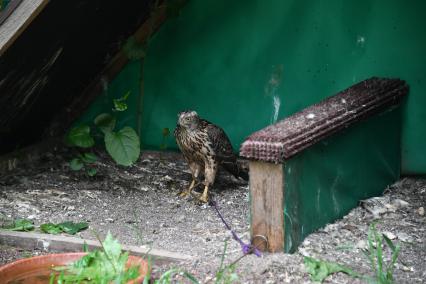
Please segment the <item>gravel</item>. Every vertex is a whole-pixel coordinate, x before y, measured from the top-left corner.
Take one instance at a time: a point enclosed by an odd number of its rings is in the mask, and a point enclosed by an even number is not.
[[[78,234],[84,238],[95,239],[94,231],[103,236],[109,231],[123,243],[150,246],[190,255],[194,260],[172,264],[193,274],[202,282],[211,282],[219,267],[225,242],[227,246],[225,265],[233,262],[242,256],[240,245],[233,240],[213,209],[207,205],[201,205],[193,198],[180,198],[179,193],[188,186],[191,178],[188,168],[179,154],[166,152],[144,152],[137,164],[128,168],[117,166],[106,156],[99,152],[101,159],[95,164],[99,174],[91,178],[81,172],[72,172],[67,164],[72,154],[64,148],[44,155],[40,161],[22,166],[7,174],[0,177],[0,218],[30,218],[37,225],[49,222],[76,221],[88,221],[91,228]],[[402,247],[394,273],[395,283],[425,283],[426,275],[426,219],[424,209],[426,205],[426,179],[412,177],[403,179],[385,189],[383,196],[366,200],[342,219],[330,224],[307,237],[296,253],[290,255],[282,253],[266,254],[259,258],[249,254],[236,263],[236,274],[240,283],[312,283],[304,267],[304,256],[309,256],[346,265],[361,274],[373,276],[372,268],[362,251],[367,245],[367,235],[370,224],[377,221],[377,229]],[[249,208],[248,183],[221,172],[211,193],[225,218],[238,235],[245,241],[249,241]],[[47,252],[21,250],[17,248],[0,246],[0,265],[19,258]],[[343,273],[336,273],[326,278],[325,283],[363,283],[361,279],[356,279]],[[158,276],[172,266],[154,266],[154,276]],[[385,249],[385,260],[390,259],[390,252]]]

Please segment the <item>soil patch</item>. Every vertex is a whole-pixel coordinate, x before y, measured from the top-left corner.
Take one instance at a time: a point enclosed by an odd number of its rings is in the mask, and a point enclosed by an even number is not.
[[[144,152],[137,164],[128,168],[119,167],[101,152],[101,159],[97,163],[98,174],[91,178],[80,172],[72,172],[67,165],[71,155],[65,148],[44,154],[41,160],[18,168],[0,178],[0,214],[9,218],[30,218],[37,225],[48,222],[89,221],[90,229],[78,234],[84,238],[95,239],[94,231],[102,237],[109,231],[124,244],[147,246],[192,255],[193,260],[174,265],[194,274],[202,282],[211,281],[219,266],[225,240],[229,243],[225,263],[230,263],[241,256],[241,247],[234,241],[212,208],[207,205],[200,205],[193,197],[182,198],[177,195],[190,184],[191,174],[180,154],[172,153]],[[310,283],[309,276],[304,270],[303,256],[310,256],[341,263],[363,274],[372,275],[372,270],[362,251],[366,246],[368,227],[373,222],[378,222],[377,228],[402,246],[395,273],[396,283],[422,283],[426,277],[426,225],[424,209],[426,202],[426,180],[419,178],[405,178],[386,189],[383,196],[367,200],[342,219],[310,235],[295,254],[265,254],[260,258],[250,254],[238,262],[236,271],[240,282],[253,283]],[[216,200],[224,216],[239,236],[245,241],[249,241],[249,203],[248,184],[221,171],[210,196]],[[10,247],[0,246],[0,265],[15,259],[44,252],[29,252]],[[326,283],[363,283],[358,279],[352,278],[342,273],[337,273],[327,278]],[[155,276],[171,267],[155,267]],[[385,258],[389,258],[388,251]]]

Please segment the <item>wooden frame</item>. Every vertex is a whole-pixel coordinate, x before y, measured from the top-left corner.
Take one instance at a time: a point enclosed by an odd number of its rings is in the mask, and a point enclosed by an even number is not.
[[[284,247],[284,217],[283,213],[284,203],[284,173],[282,165],[255,161],[249,162],[250,178],[250,189],[251,203],[250,207],[251,215],[251,232],[252,238],[259,236],[266,238],[268,251],[273,252],[283,251]]]

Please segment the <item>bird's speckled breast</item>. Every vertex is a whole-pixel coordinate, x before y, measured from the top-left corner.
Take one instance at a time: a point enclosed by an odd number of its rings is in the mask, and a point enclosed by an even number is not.
[[[175,137],[178,145],[183,154],[186,158],[190,158],[192,160],[196,160],[200,162],[204,163],[205,157],[213,155],[213,151],[211,147],[210,143],[205,143],[209,141],[207,133],[199,129],[195,131],[188,130],[182,127],[178,126],[177,127],[174,132]]]

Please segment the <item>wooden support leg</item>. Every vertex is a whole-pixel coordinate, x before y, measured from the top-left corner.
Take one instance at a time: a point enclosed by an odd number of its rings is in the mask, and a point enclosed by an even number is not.
[[[282,164],[276,164],[254,161],[249,162],[250,174],[251,213],[251,232],[252,238],[259,235],[267,238],[268,242],[268,252],[282,252],[284,249],[284,173]]]

